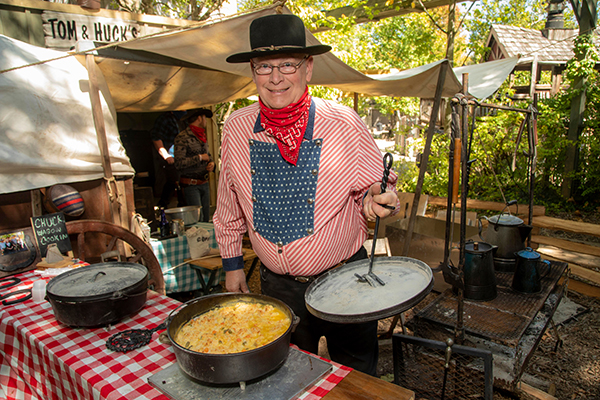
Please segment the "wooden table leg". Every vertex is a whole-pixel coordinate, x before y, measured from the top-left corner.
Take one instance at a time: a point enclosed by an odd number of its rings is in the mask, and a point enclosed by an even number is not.
[[[205,282],[204,279],[202,272],[202,268],[197,266],[191,265],[190,265],[195,271],[201,284],[204,295],[208,295],[210,294],[210,290],[214,282],[216,276],[217,270],[210,270],[210,274],[209,277],[208,282]]]

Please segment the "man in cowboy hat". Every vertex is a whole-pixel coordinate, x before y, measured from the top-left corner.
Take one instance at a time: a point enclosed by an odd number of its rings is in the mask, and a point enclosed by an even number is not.
[[[333,360],[372,375],[376,372],[378,354],[377,321],[355,324],[336,324],[320,319],[307,312],[303,294],[315,278],[342,262],[353,261],[368,257],[363,245],[367,235],[367,220],[388,216],[392,211],[380,205],[396,208],[398,200],[395,192],[396,174],[390,173],[387,193],[380,194],[383,170],[382,155],[366,127],[354,110],[331,101],[311,97],[307,90],[313,71],[314,56],[328,52],[332,48],[326,45],[306,46],[305,29],[302,20],[294,15],[278,14],[257,18],[251,23],[249,32],[251,51],[232,55],[226,59],[231,63],[249,63],[259,96],[259,102],[234,112],[226,122],[223,131],[221,165],[216,212],[213,220],[226,274],[226,287],[229,292],[248,292],[243,269],[242,239],[246,231],[261,262],[261,289],[264,294],[280,299],[291,307],[301,320],[290,340],[304,350],[317,353],[320,336],[326,336],[329,354]]]

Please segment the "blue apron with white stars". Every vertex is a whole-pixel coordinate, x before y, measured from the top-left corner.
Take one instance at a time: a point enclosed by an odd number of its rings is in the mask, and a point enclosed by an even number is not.
[[[252,180],[252,193],[254,228],[261,236],[273,243],[282,246],[300,238],[310,235],[314,232],[314,205],[318,176],[318,172],[322,143],[321,139],[312,139],[312,125],[303,138],[310,136],[311,140],[304,140],[301,145],[298,161],[296,167],[283,159],[276,143],[261,142],[254,140],[250,140],[250,156]]]

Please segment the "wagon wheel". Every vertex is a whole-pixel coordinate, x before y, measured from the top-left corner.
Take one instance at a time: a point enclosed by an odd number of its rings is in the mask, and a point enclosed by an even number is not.
[[[67,231],[69,235],[77,235],[77,257],[84,262],[86,258],[86,244],[85,237],[86,233],[100,233],[111,237],[110,241],[102,253],[118,251],[118,240],[129,244],[136,253],[126,261],[130,262],[139,263],[145,265],[149,271],[150,277],[148,284],[157,292],[164,295],[165,293],[165,285],[160,265],[150,246],[140,238],[130,231],[118,225],[99,220],[75,220],[66,223]]]

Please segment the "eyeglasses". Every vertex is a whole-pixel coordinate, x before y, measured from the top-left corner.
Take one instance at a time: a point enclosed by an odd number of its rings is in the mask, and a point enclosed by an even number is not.
[[[300,62],[296,64],[290,62],[286,62],[276,66],[264,63],[260,64],[256,64],[252,63],[252,67],[257,75],[267,75],[271,74],[274,68],[277,68],[281,74],[294,74],[297,70],[302,64],[309,56],[307,54]]]

